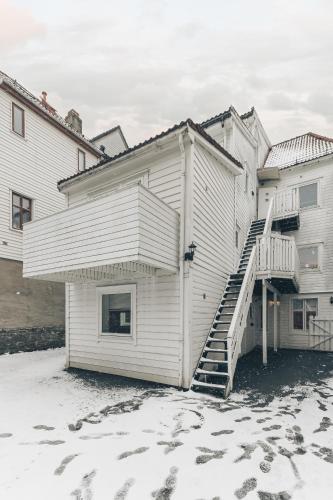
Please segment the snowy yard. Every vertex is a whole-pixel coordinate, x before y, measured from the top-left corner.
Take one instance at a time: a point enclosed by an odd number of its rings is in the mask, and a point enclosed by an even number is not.
[[[0,498],[8,500],[28,499],[39,500],[102,500],[110,499],[207,500],[252,499],[269,500],[324,499],[331,498],[333,487],[333,354],[314,353],[315,367],[306,364],[308,354],[295,352],[295,363],[300,374],[300,382],[281,380],[275,394],[270,390],[271,378],[267,375],[265,393],[262,387],[246,390],[246,385],[259,378],[255,372],[249,373],[243,368],[237,390],[227,402],[215,398],[118,378],[75,371],[63,372],[64,351],[58,350],[0,356],[1,398],[0,427]],[[281,372],[290,373],[290,357],[287,370],[280,367]]]

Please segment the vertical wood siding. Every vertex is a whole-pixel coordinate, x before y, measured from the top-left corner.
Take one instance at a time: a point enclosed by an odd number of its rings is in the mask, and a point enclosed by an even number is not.
[[[29,109],[25,109],[25,139],[11,131],[11,103],[16,101],[6,93],[0,89],[0,172],[1,176],[0,189],[0,257],[9,259],[22,260],[22,231],[11,229],[11,190],[33,199],[33,218],[37,219],[51,214],[65,208],[65,198],[57,189],[57,180],[74,174],[77,170],[77,148],[84,149],[66,135]],[[87,168],[97,161],[91,153],[86,151]],[[23,104],[17,103],[23,108]]]

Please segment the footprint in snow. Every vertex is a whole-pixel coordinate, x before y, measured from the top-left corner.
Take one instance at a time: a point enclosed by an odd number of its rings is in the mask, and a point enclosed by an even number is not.
[[[114,500],[125,500],[129,492],[130,488],[134,485],[135,481],[133,478],[129,478],[131,479],[128,479],[116,494],[114,498]]]
[[[51,431],[55,429],[55,427],[44,425],[35,425],[33,428],[37,430],[40,430]]]
[[[157,500],[170,500],[171,497],[175,489],[176,485],[176,476],[178,471],[178,467],[171,467],[170,469],[170,473],[166,479],[164,485],[158,490],[153,491],[151,496]]]
[[[255,478],[250,478],[246,480],[245,480],[240,488],[235,491],[235,494],[236,498],[240,500],[246,497],[247,494],[252,491],[257,487],[257,479]]]
[[[54,472],[54,474],[59,476],[60,475],[63,473],[68,464],[78,456],[78,454],[72,454],[74,455],[69,455],[62,460],[60,464]]]
[[[139,447],[141,448],[137,448],[136,450],[124,452],[122,453],[118,456],[118,460],[121,460],[129,457],[136,454],[140,454],[143,453],[149,449],[149,447]]]
[[[13,436],[13,434],[11,433],[1,433],[0,436],[0,438],[8,438]]]

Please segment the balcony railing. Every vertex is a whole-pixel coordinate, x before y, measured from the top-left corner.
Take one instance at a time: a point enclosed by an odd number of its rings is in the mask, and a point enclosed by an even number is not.
[[[297,214],[299,210],[299,194],[298,189],[294,188],[293,189],[289,189],[278,191],[277,190],[273,198],[273,219],[286,217],[292,214]]]
[[[297,280],[299,269],[299,263],[298,254],[294,238],[270,233],[270,234],[257,237],[257,277],[269,277],[294,278]]]

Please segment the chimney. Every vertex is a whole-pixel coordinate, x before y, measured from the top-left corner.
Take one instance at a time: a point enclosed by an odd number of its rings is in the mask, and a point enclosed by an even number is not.
[[[71,109],[68,113],[66,117],[65,116],[65,121],[77,132],[81,134],[82,134],[82,120],[77,112],[73,109]]]

